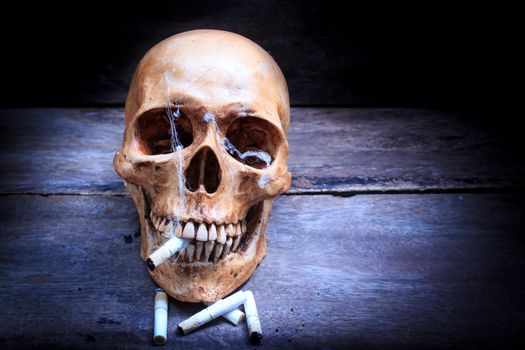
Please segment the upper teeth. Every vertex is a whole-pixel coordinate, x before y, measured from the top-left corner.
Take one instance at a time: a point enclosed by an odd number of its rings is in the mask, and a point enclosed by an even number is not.
[[[247,227],[246,220],[242,220],[236,223],[228,223],[217,225],[212,223],[196,222],[190,220],[186,222],[178,221],[174,221],[168,218],[155,216],[152,212],[151,217],[151,222],[157,231],[168,236],[173,235],[186,239],[192,240],[186,249],[182,257],[189,261],[196,260],[206,261],[210,260],[217,262],[218,259],[223,258],[230,252],[236,252],[239,248],[242,238],[246,235]]]
[[[199,226],[199,227],[196,234],[196,239],[199,241],[207,241],[208,239],[208,231],[205,224],[203,223],[202,222]]]

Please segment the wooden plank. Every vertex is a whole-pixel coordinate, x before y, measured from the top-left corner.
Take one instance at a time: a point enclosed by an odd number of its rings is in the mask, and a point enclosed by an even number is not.
[[[525,185],[525,167],[522,144],[514,144],[503,135],[459,114],[412,109],[293,108],[292,122],[288,137],[290,145],[289,167],[293,174],[291,193],[342,192],[356,193],[369,192],[487,189],[506,187],[519,187]],[[120,148],[123,127],[122,108],[103,109],[13,109],[0,111],[0,193],[43,193],[122,194],[126,192],[112,165],[112,158],[115,151]]]
[[[460,195],[452,194],[375,195],[340,197],[326,195],[281,197],[276,204],[268,230],[268,254],[254,275],[243,287],[255,293],[265,335],[263,342],[266,348],[479,348],[507,348],[525,342],[525,252],[522,232],[525,221],[522,209],[525,201],[521,195],[481,194]],[[151,348],[154,286],[139,258],[138,222],[130,197],[94,196],[1,196],[0,201],[0,309],[1,315],[0,344],[3,349],[31,347],[63,348],[138,349]],[[170,301],[169,348],[254,348],[248,343],[245,325],[234,327],[221,319],[185,337],[175,335],[176,323],[198,310],[199,306]]]

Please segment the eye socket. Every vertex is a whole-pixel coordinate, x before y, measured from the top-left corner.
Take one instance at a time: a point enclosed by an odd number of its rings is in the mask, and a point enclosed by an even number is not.
[[[135,133],[139,144],[140,151],[148,155],[168,154],[172,152],[172,146],[180,145],[184,148],[189,146],[193,141],[193,130],[192,125],[188,117],[181,112],[178,113],[166,111],[164,108],[158,110],[148,111],[139,117],[136,123]],[[172,139],[172,126],[169,118],[173,119],[176,139]]]
[[[271,165],[277,152],[278,147],[281,143],[280,131],[270,123],[262,119],[254,117],[239,117],[229,126],[224,144],[229,154],[238,161],[249,166],[259,169],[265,168]]]

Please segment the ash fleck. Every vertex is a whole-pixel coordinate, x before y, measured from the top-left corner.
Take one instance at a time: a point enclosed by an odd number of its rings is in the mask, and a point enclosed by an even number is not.
[[[97,322],[97,323],[102,324],[116,324],[118,325],[122,323],[121,321],[118,321],[110,319],[103,317],[101,317]]]
[[[126,235],[122,238],[124,238],[124,242],[127,244],[131,244],[133,241],[132,235],[130,234],[131,235]]]

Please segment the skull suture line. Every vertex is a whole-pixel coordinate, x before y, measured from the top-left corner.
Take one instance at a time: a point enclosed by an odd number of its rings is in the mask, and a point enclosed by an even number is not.
[[[288,146],[286,136],[290,118],[289,98],[286,82],[277,64],[262,48],[240,35],[216,30],[195,30],[170,37],[153,47],[141,61],[134,75],[126,102],[123,148],[114,157],[115,169],[123,179],[135,202],[141,223],[141,256],[144,260],[164,242],[174,235],[185,238],[187,247],[151,272],[152,278],[175,299],[192,302],[214,301],[232,292],[249,278],[265,255],[266,246],[265,233],[269,214],[276,196],[290,189],[291,175],[287,169]]]

